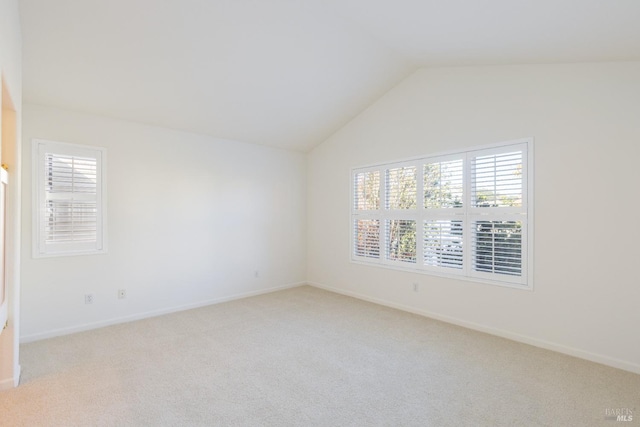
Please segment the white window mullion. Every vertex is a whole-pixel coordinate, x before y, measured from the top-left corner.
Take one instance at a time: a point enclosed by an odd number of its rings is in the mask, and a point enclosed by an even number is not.
[[[107,224],[105,212],[103,208],[103,197],[96,197],[96,205],[97,211],[103,219],[100,223],[100,228],[97,234],[97,239],[96,246],[98,250],[102,250],[104,247],[104,237],[106,234],[106,230]],[[101,151],[96,153],[97,157],[96,174],[100,188],[98,188],[98,194],[104,194],[105,190],[105,181],[103,176],[103,172],[105,169],[105,165],[106,159],[104,159]]]
[[[385,221],[386,205],[387,195],[385,169],[383,168],[378,169],[380,178],[379,192],[380,194],[379,210],[378,211],[380,222],[379,245],[379,263],[384,264],[386,261],[386,219]]]
[[[527,284],[529,276],[528,271],[529,267],[528,260],[528,250],[529,248],[528,243],[529,237],[528,220],[526,219],[522,221],[522,234],[521,241],[522,239],[521,256],[521,263],[522,267],[521,278],[523,284]]]
[[[417,211],[416,218],[416,264],[419,269],[424,266],[424,218],[425,214],[424,201],[424,169],[422,161],[415,164],[416,170],[416,181],[417,179],[416,188],[417,199],[416,210]]]
[[[471,269],[471,255],[470,257],[471,247],[469,229],[469,212],[471,208],[473,195],[472,194],[471,171],[471,156],[469,153],[465,153],[463,164],[463,176],[464,196],[463,213],[464,217],[463,224],[464,227],[463,232],[463,274],[469,276]]]

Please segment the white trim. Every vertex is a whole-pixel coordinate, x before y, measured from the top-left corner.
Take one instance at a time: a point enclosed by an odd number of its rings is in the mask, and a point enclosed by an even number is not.
[[[488,326],[479,323],[467,321],[454,317],[400,304],[377,298],[371,297],[352,291],[348,291],[314,282],[308,282],[308,285],[328,291],[384,306],[419,315],[477,331],[500,337],[578,358],[635,373],[640,375],[640,364],[615,358],[567,346],[549,341]]]
[[[352,264],[376,268],[389,269],[411,273],[423,274],[450,279],[475,283],[479,284],[497,286],[516,289],[523,291],[533,291],[533,287],[528,287],[521,284],[510,282],[499,282],[495,279],[491,280],[484,279],[476,276],[465,276],[458,273],[447,274],[444,268],[437,271],[434,267],[424,266],[425,267],[418,266],[414,263],[403,262],[383,263],[371,263],[368,258],[362,257],[355,258],[351,260]],[[465,269],[454,269],[452,268],[447,270],[458,272]]]
[[[534,169],[535,159],[534,161],[535,153],[535,138],[530,138],[528,145],[528,149],[526,154],[527,158],[527,184],[526,188],[527,194],[527,228],[528,230],[526,234],[527,262],[527,281],[529,289],[533,291],[535,282],[534,278],[534,236],[535,208],[534,198],[535,190],[535,173]]]
[[[107,178],[106,174],[107,162],[107,149],[103,147],[84,145],[34,138],[32,142],[32,252],[33,258],[43,258],[65,256],[105,254],[108,252],[107,225]],[[53,151],[63,154],[81,157],[95,157],[97,162],[97,171],[100,185],[99,192],[95,197],[98,215],[98,230],[96,242],[86,243],[76,243],[71,246],[67,243],[61,244],[51,244],[45,245],[43,235],[43,226],[41,222],[40,209],[44,199],[44,188],[41,184],[41,175],[43,167],[40,147],[51,146]]]
[[[202,307],[250,297],[280,291],[306,285],[306,282],[298,282],[254,291],[245,292],[223,297],[161,309],[134,314],[70,327],[55,329],[40,333],[25,335],[20,337],[20,343],[23,344],[41,340],[100,328],[104,327],[163,315]]]
[[[0,391],[7,390],[17,387],[19,385],[21,373],[21,367],[19,364],[13,378],[8,378],[4,380],[0,380]]]
[[[0,302],[0,333],[1,335],[8,320],[9,282],[9,277],[7,273],[8,265],[7,258],[7,236],[8,228],[6,228],[8,212],[7,206],[8,196],[8,173],[4,168],[0,168],[0,228],[0,246],[0,274],[3,274],[0,278],[0,297],[3,299]]]
[[[6,287],[5,286],[4,302],[3,300],[0,306],[0,334],[2,334],[4,330],[4,328],[8,320],[8,300]]]

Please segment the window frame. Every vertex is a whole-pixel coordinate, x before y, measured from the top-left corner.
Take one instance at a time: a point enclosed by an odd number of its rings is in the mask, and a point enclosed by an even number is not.
[[[350,171],[350,234],[349,255],[351,263],[391,269],[526,290],[533,290],[533,284],[534,186],[534,139],[531,137],[437,153],[428,155],[360,167],[353,167]],[[522,207],[472,207],[471,158],[480,156],[508,152],[510,148],[522,151],[523,184],[522,191]],[[521,220],[521,276],[475,271],[471,267],[471,228],[473,221],[489,220]],[[427,220],[442,220],[457,221],[458,217],[462,221],[463,233],[463,262],[462,269],[429,266],[424,264],[424,225]],[[424,193],[424,164],[448,161],[463,158],[463,208],[425,208]],[[416,209],[405,212],[386,210],[385,189],[385,170],[404,166],[416,166]],[[388,219],[416,219],[416,263],[410,263],[386,259],[385,224]],[[379,258],[370,258],[356,255],[356,219],[380,219],[379,242]],[[379,210],[358,211],[355,204],[357,199],[355,178],[357,173],[379,171]]]
[[[107,158],[107,148],[41,139],[32,139],[32,258],[43,258],[67,256],[105,254],[108,252],[107,239],[107,184],[106,180]],[[45,195],[46,179],[44,175],[45,167],[45,157],[47,153],[64,156],[74,156],[96,159],[96,240],[88,242],[76,242],[52,244],[46,244],[43,237],[45,219],[43,215],[45,211],[45,204],[47,199]]]
[[[2,333],[8,319],[8,307],[9,303],[8,292],[8,276],[6,272],[7,267],[6,256],[7,247],[6,242],[7,204],[7,194],[9,179],[7,170],[0,166],[0,241],[3,247],[0,247],[0,262],[2,262],[0,269],[0,333]]]

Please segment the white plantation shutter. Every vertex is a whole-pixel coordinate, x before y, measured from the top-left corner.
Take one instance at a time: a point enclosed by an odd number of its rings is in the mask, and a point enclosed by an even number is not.
[[[35,256],[63,255],[102,252],[106,251],[105,238],[105,217],[104,212],[105,204],[103,175],[105,149],[78,146],[50,141],[34,140],[34,153],[36,157],[36,164],[34,182],[34,192],[37,196],[37,211],[34,241]]]
[[[383,238],[385,250],[385,261],[392,263],[406,263],[415,264],[417,260],[416,219],[410,217],[415,216],[417,204],[417,167],[413,165],[405,165],[398,167],[385,169],[384,193],[385,197],[385,217],[390,218],[384,221],[385,231]],[[396,211],[402,211],[401,217],[396,217]]]
[[[522,175],[523,159],[523,151],[508,151],[508,152],[486,155],[480,155],[473,157],[471,171],[472,193],[472,202],[474,207],[521,207],[523,203],[523,179]]]
[[[428,209],[445,208],[462,208],[464,198],[463,189],[463,177],[464,175],[462,158],[453,160],[437,162],[430,162],[424,165],[424,207]]]
[[[380,257],[380,248],[379,244],[380,232],[380,221],[377,219],[357,219],[354,227],[355,237],[355,255],[367,258],[372,258],[376,259]]]
[[[424,247],[423,251],[424,255],[424,264],[427,266],[459,269],[463,268],[463,220],[428,220],[424,222]]]
[[[410,166],[408,167],[403,167],[387,169],[385,182],[386,208],[394,210],[399,209],[411,209],[416,207],[416,166]]]
[[[520,276],[522,272],[522,221],[497,221],[479,220],[472,222],[471,238],[472,242],[471,259],[473,270],[485,273],[494,273],[503,275]]]
[[[45,153],[45,198],[46,202],[45,243],[97,241],[97,159],[58,155],[51,153]]]
[[[422,267],[432,272],[447,274],[460,274],[464,267],[464,255],[465,225],[464,208],[468,205],[465,199],[465,155],[454,155],[450,156],[427,159],[423,162],[423,184],[424,204],[421,213],[422,219]]]
[[[470,153],[470,172],[471,202],[472,208],[469,213],[468,229],[470,242],[470,250],[468,263],[470,268],[470,275],[475,277],[519,284],[527,284],[527,259],[528,255],[527,240],[528,205],[527,194],[527,146],[522,144],[486,150],[480,150]]]
[[[354,185],[354,208],[357,210],[375,210],[379,208],[380,199],[379,188],[380,175],[379,171],[370,171],[355,174]]]
[[[375,166],[353,170],[352,215],[353,239],[352,259],[364,263],[522,288],[531,288],[530,276],[532,243],[530,222],[533,210],[531,200],[531,139],[460,152]]]

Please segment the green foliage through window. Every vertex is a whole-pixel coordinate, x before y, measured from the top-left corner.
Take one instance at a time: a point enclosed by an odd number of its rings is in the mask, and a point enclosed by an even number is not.
[[[416,263],[416,221],[412,220],[389,220],[387,223],[387,243],[388,241],[387,253],[388,259],[393,260]]]

